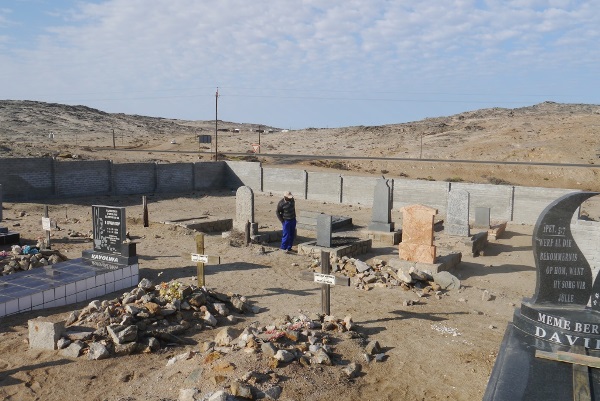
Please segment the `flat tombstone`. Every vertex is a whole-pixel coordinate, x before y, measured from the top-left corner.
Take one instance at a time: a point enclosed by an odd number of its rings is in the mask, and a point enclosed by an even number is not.
[[[256,225],[254,219],[254,194],[252,189],[247,186],[240,186],[236,192],[236,218],[234,224],[234,228],[236,231],[245,232],[246,223],[251,222],[251,234],[256,234]]]
[[[94,251],[110,253],[121,253],[123,241],[126,239],[126,221],[125,208],[108,206],[92,205],[93,225]]]
[[[400,258],[404,260],[428,263],[434,263],[436,256],[436,248],[433,244],[434,234],[433,235],[434,217],[437,213],[436,209],[421,205],[411,205],[401,209],[403,214],[402,235],[402,241],[399,245],[399,252]]]
[[[490,208],[484,207],[475,207],[475,218],[474,227],[478,228],[482,228],[489,229],[491,225],[490,216]]]
[[[444,225],[446,233],[450,235],[463,236],[470,236],[469,221],[469,208],[470,196],[469,192],[462,190],[451,190],[448,195],[448,201],[446,221]]]
[[[332,227],[332,215],[320,214],[317,217],[317,241],[315,245],[328,248],[331,247]]]
[[[390,232],[394,230],[394,225],[391,220],[391,210],[392,208],[391,189],[386,178],[382,178],[377,180],[374,192],[374,197],[372,211],[372,220],[368,227],[369,230],[376,231]]]

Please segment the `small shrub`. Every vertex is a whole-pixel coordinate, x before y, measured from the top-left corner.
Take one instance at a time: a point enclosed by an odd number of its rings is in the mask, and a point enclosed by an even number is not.
[[[389,171],[385,169],[381,169],[383,170],[380,170],[381,174],[388,174],[389,172]]]
[[[463,179],[459,177],[453,177],[445,179],[446,182],[463,182]]]
[[[496,185],[511,185],[511,183],[502,179],[495,177],[488,177],[487,179],[489,183]]]

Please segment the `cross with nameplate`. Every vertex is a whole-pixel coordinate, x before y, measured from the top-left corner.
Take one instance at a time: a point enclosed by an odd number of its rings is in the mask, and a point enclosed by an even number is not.
[[[321,273],[306,272],[302,272],[302,279],[311,281],[321,284],[321,303],[322,313],[325,315],[331,315],[330,294],[331,286],[335,285],[350,286],[350,277],[340,277],[330,274],[330,253],[325,251],[321,251]]]
[[[220,264],[220,256],[213,256],[205,255],[204,237],[204,233],[200,233],[195,236],[196,246],[196,253],[191,255],[192,262],[197,262],[197,275],[198,287],[202,287],[205,286],[205,264]]]

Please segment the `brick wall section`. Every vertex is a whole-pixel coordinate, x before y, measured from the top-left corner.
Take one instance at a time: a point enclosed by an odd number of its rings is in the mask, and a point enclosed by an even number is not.
[[[60,198],[65,197],[72,197],[98,195],[107,195],[111,193],[111,162],[106,160],[101,160],[97,161],[55,161],[54,165],[55,179],[55,188],[56,196]]]
[[[48,198],[54,196],[53,165],[53,158],[0,158],[0,183],[3,187],[3,201],[24,201],[28,200]]]
[[[510,221],[512,213],[513,191],[513,186],[507,185],[479,184],[463,183],[450,183],[450,190],[463,190],[469,192],[470,196],[469,213],[469,219],[474,222],[475,216],[475,207],[481,207],[490,208],[490,219],[493,221]]]
[[[194,179],[194,190],[202,190],[219,189],[224,187],[224,178],[226,175],[226,171],[227,167],[225,162],[218,161],[216,162],[196,162],[193,167]]]
[[[324,201],[334,203],[341,203],[342,177],[338,174],[334,173],[312,172],[307,172],[307,199],[311,200]]]
[[[374,194],[374,190],[378,177],[367,177],[344,175],[342,183],[342,203],[349,204],[359,204],[371,206],[373,202]]]
[[[262,168],[260,163],[250,162],[226,161],[226,171],[224,183],[224,187],[236,190],[241,186],[248,186],[256,192],[259,192],[263,190],[262,181]]]
[[[447,206],[447,197],[450,186],[448,182],[443,182],[419,180],[394,179],[393,200],[393,205],[394,209],[399,209],[403,207],[415,204],[420,204],[437,209],[439,214],[445,215]]]
[[[291,191],[297,199],[306,199],[307,172],[303,170],[280,168],[263,168],[263,192],[272,192],[277,196],[282,196],[285,191]]]
[[[173,163],[171,164],[156,164],[156,175],[157,179],[156,184],[156,191],[164,193],[172,192],[177,193],[193,191],[193,163]]]
[[[514,200],[512,221],[518,223],[531,224],[535,224],[542,211],[552,202],[565,194],[579,191],[570,189],[561,189],[530,187],[524,187],[514,186]]]
[[[154,193],[156,190],[156,163],[127,163],[123,164],[112,164],[112,177],[113,183],[112,188],[113,194],[119,195],[136,194],[143,194]]]

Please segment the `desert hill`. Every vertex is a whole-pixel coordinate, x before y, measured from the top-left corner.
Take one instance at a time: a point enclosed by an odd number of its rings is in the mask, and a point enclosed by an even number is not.
[[[218,152],[253,153],[251,144],[259,141],[258,127],[263,128],[260,154],[248,156],[266,164],[279,163],[292,168],[310,164],[312,169],[333,169],[350,170],[358,174],[380,174],[421,179],[500,183],[523,185],[598,190],[596,165],[600,152],[597,136],[600,132],[600,105],[545,103],[514,109],[496,108],[467,111],[456,115],[432,118],[412,122],[378,126],[360,126],[337,128],[310,128],[288,131],[261,124],[218,121]],[[116,162],[137,161],[166,162],[208,160],[213,157],[214,144],[199,144],[197,135],[214,135],[215,121],[192,121],[109,113],[83,106],[73,106],[42,102],[0,100],[0,157],[35,157],[64,155],[81,159],[110,159]],[[430,162],[419,159],[552,163],[589,165],[589,167],[559,167]],[[410,158],[412,161],[359,160],[322,160],[282,159],[270,156],[276,154],[387,158]],[[54,139],[47,137],[54,132]],[[130,148],[137,152],[125,152]]]

